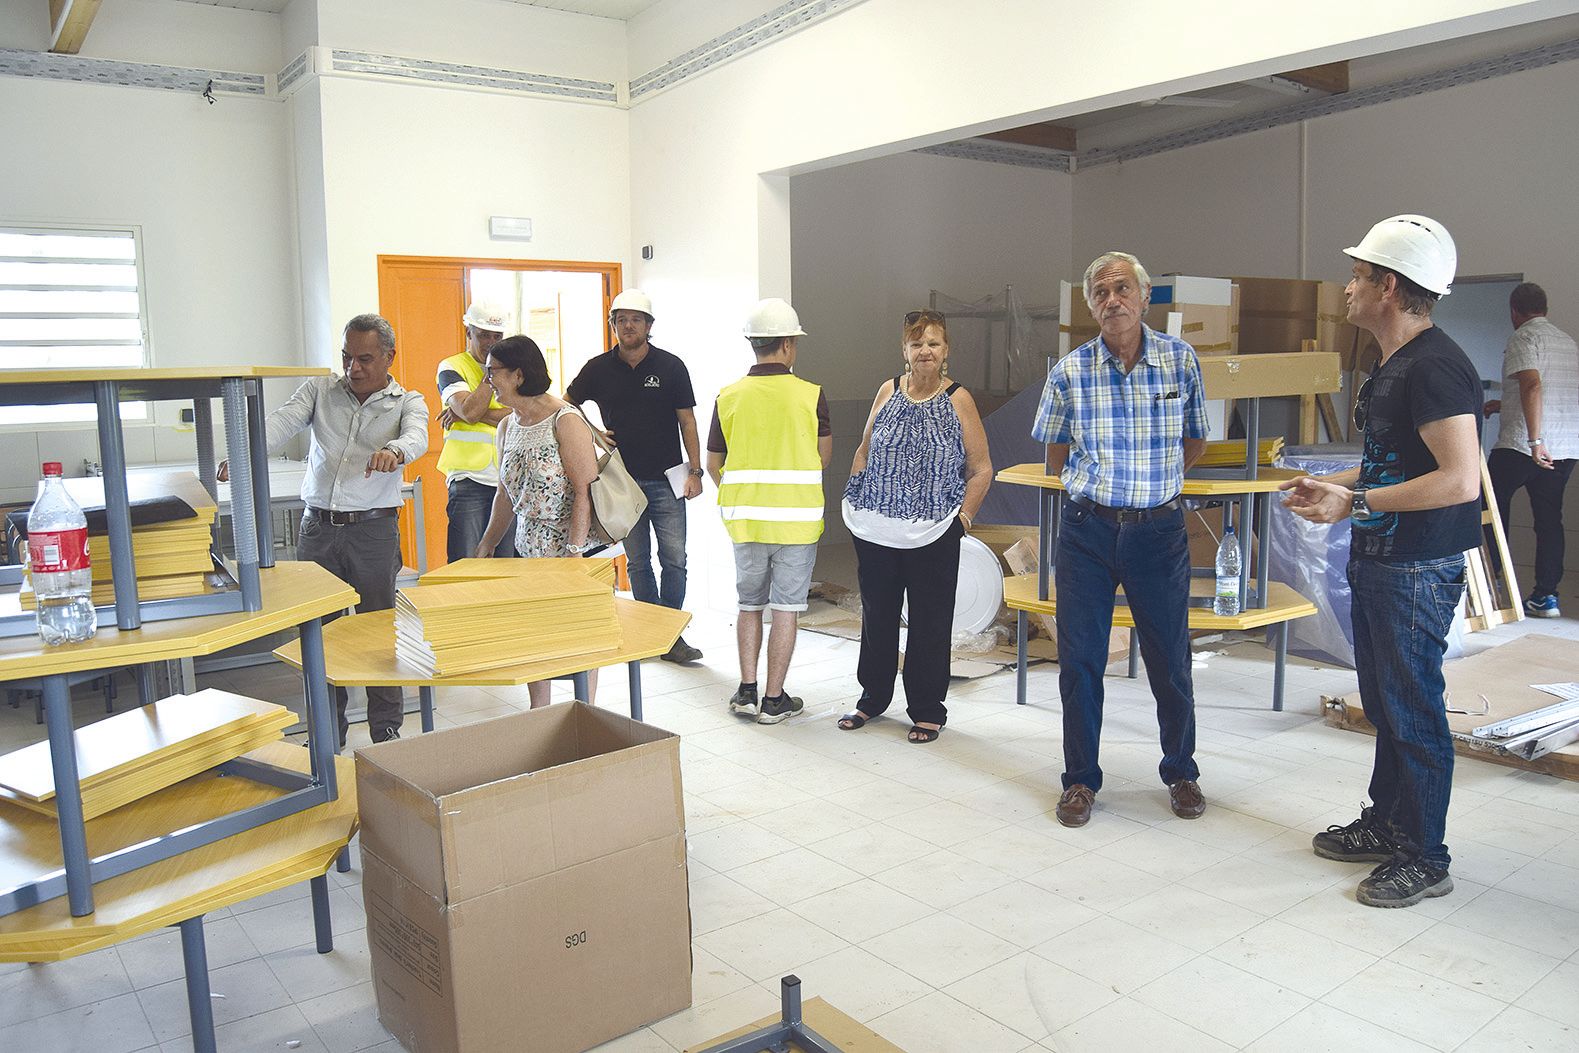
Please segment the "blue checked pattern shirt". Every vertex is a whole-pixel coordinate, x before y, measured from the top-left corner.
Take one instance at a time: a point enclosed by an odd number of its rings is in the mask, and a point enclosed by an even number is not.
[[[1032,436],[1040,442],[1071,445],[1061,478],[1067,493],[1099,504],[1123,508],[1151,508],[1180,495],[1183,479],[1183,438],[1205,439],[1207,424],[1200,368],[1194,349],[1183,340],[1144,327],[1142,355],[1128,375],[1099,336],[1058,361],[1050,371],[1032,428]]]

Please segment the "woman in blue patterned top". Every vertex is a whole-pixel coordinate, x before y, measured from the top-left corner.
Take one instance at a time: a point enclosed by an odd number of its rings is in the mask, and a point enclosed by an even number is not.
[[[858,678],[863,693],[854,711],[840,718],[838,727],[854,731],[884,712],[892,701],[898,664],[900,611],[908,593],[908,638],[903,676],[912,743],[936,741],[945,722],[952,630],[961,539],[983,501],[992,476],[986,437],[972,395],[948,378],[946,318],[936,311],[915,311],[905,316],[902,345],[906,372],[883,384],[876,397],[843,499],[843,518],[855,539],[863,613]]]

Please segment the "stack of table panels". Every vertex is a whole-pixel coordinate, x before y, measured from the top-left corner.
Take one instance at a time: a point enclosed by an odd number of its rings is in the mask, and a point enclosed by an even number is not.
[[[75,735],[84,819],[92,819],[274,741],[298,719],[288,708],[209,688],[192,695],[171,696],[141,708],[124,712],[76,730]],[[52,817],[56,816],[55,785],[47,740],[0,757],[0,801]]]
[[[0,962],[43,962],[59,960],[121,941],[324,874],[358,828],[354,767],[350,758],[335,757],[339,798],[96,884],[94,914],[74,919],[64,895],[0,918]],[[293,792],[243,777],[221,777],[212,773],[181,781],[87,823],[86,832],[90,855],[105,855],[190,826],[279,798]],[[0,888],[9,888],[61,869],[60,837],[56,821],[34,813],[8,809],[0,818]],[[245,755],[250,760],[300,773],[310,770],[308,750],[285,742],[272,742]]]
[[[193,596],[203,593],[214,568],[211,553],[213,525],[218,507],[194,474],[183,472],[151,473],[137,472],[127,476],[133,513],[132,546],[140,599],[152,600]],[[101,515],[96,522],[92,512],[105,508],[102,480],[97,478],[67,479],[67,490],[90,515],[89,553],[92,571],[92,599],[96,606],[115,603],[109,540]],[[24,582],[19,600],[25,609],[33,609],[34,599],[29,583]]]
[[[618,648],[622,639],[611,587],[567,565],[564,569],[546,568],[527,576],[417,586],[397,592],[394,618],[396,656],[429,676],[457,675],[493,668],[593,654]]]
[[[418,583],[424,586],[513,577],[536,577],[545,572],[575,570],[595,580],[613,587],[617,581],[613,558],[591,557],[577,559],[555,558],[468,558],[452,562],[440,568],[424,573]]]
[[[1207,448],[1195,467],[1243,467],[1246,463],[1246,443],[1244,439],[1207,442]],[[1258,465],[1271,466],[1280,454],[1285,444],[1282,436],[1260,440],[1258,447]]]

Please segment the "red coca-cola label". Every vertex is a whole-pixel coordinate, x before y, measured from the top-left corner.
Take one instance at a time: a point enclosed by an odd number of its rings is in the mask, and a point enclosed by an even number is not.
[[[31,533],[28,538],[31,572],[36,573],[50,573],[81,570],[89,568],[88,533],[85,527],[71,530]]]

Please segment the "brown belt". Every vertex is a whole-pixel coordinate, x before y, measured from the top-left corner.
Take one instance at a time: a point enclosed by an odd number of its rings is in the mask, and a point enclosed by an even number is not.
[[[309,506],[306,510],[307,516],[334,527],[348,526],[364,521],[393,517],[398,515],[399,509],[394,507],[355,511],[332,511],[320,509]]]
[[[1155,507],[1138,509],[1113,507],[1100,504],[1082,497],[1070,496],[1069,501],[1073,504],[1093,512],[1100,517],[1119,524],[1139,523],[1182,509],[1182,500],[1176,497]]]

